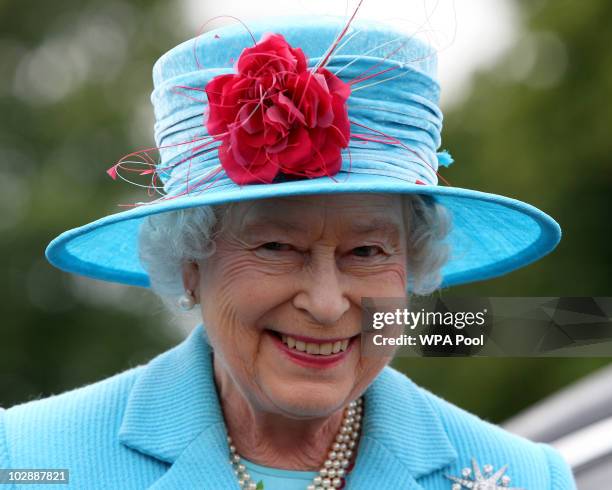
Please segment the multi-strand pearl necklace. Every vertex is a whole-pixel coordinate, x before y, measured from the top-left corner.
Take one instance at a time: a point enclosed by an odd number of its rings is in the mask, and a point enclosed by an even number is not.
[[[306,490],[322,490],[343,488],[355,447],[359,437],[363,409],[361,397],[357,400],[349,403],[344,414],[340,429],[324,463],[318,474]],[[230,462],[233,467],[241,489],[250,490],[256,490],[257,484],[252,479],[235,448],[229,435],[228,440],[230,452]]]

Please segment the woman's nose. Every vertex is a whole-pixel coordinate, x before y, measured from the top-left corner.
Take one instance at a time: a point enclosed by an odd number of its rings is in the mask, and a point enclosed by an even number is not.
[[[308,313],[319,325],[335,325],[350,307],[350,302],[347,296],[346,287],[336,266],[335,259],[331,256],[331,260],[322,260],[312,261],[303,273],[303,282],[298,293],[294,298],[294,306]]]

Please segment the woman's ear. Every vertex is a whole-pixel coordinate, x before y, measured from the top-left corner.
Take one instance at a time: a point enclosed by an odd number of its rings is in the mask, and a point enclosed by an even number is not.
[[[182,263],[182,276],[183,286],[185,290],[193,291],[194,299],[197,301],[199,297],[200,276],[200,272],[198,263],[194,261],[190,261]]]

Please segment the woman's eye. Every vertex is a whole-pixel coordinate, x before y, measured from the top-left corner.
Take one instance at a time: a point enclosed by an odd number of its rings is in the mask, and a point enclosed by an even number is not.
[[[292,250],[292,249],[291,245],[278,242],[269,242],[264,244],[261,246],[267,250],[276,251],[288,251]]]
[[[383,252],[381,248],[377,246],[360,246],[362,247],[357,247],[353,249],[353,253],[360,257],[372,257],[378,254]]]

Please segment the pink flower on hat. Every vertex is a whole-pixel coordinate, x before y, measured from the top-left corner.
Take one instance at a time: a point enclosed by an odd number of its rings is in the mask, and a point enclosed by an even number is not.
[[[310,72],[302,49],[291,47],[281,34],[267,34],[254,46],[243,50],[236,64],[237,73],[221,75],[210,80],[205,88],[208,97],[209,111],[206,125],[210,135],[221,142],[218,152],[221,164],[229,177],[238,184],[271,183],[279,173],[310,178],[336,174],[342,168],[341,150],[349,145],[350,126],[346,104],[350,91],[350,85],[342,81],[324,67]]]

